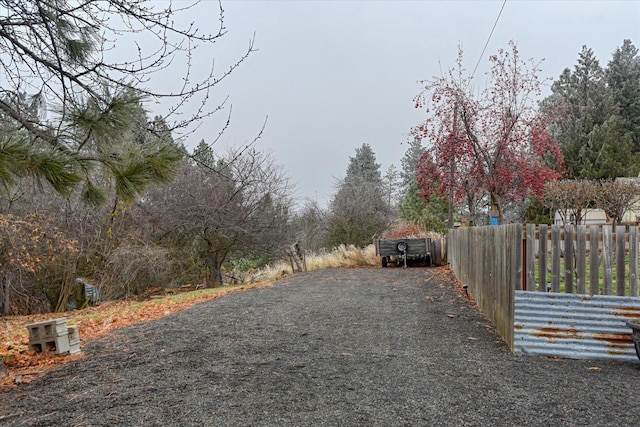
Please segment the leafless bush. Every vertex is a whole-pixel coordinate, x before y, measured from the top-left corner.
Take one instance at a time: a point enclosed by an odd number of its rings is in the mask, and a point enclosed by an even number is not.
[[[140,295],[153,286],[161,286],[166,287],[171,285],[173,280],[172,273],[172,264],[169,257],[169,250],[155,246],[143,246],[123,245],[112,252],[108,257],[101,283],[101,294],[103,299],[110,299],[127,298],[133,295]]]
[[[77,253],[76,242],[67,238],[65,234],[44,218],[36,215],[26,215],[20,218],[9,215],[0,215],[0,314],[27,314],[63,310],[68,298],[75,268],[74,260]]]
[[[604,210],[607,215],[613,220],[613,225],[619,224],[622,220],[623,216],[640,197],[640,187],[635,179],[626,179],[620,178],[613,181],[602,181],[596,201],[598,207]]]
[[[542,201],[544,205],[553,211],[557,211],[565,224],[570,223],[576,225],[582,222],[589,208],[593,206],[600,189],[596,182],[588,180],[563,180],[547,182],[544,187],[544,195]]]

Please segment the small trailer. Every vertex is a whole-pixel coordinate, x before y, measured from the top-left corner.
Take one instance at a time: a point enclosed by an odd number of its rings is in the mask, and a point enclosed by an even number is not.
[[[432,243],[430,238],[404,238],[402,239],[375,239],[376,255],[381,257],[381,263],[382,267],[387,267],[389,263],[395,263],[406,268],[408,263],[417,262],[429,267],[432,263],[432,258],[431,249]]]

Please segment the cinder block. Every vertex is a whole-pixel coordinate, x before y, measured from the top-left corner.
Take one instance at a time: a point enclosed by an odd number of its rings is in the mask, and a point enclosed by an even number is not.
[[[29,340],[32,341],[53,340],[55,337],[68,334],[66,323],[66,318],[59,318],[52,320],[29,324],[26,326],[29,332]]]
[[[69,338],[70,341],[75,340],[79,340],[80,336],[79,335],[79,330],[77,325],[71,325],[67,327]]]
[[[77,354],[81,352],[80,347],[80,340],[79,338],[77,339],[69,339],[69,353],[70,355]]]
[[[70,349],[70,343],[69,338],[67,333],[53,338],[48,338],[40,340],[29,340],[29,348],[37,352],[58,354],[57,355],[68,353]]]

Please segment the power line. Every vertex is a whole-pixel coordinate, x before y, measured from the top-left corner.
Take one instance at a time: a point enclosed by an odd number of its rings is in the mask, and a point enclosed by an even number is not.
[[[470,77],[472,79],[474,75],[484,54],[489,43],[493,33],[501,16],[503,10],[506,4],[507,0],[504,0],[501,8],[489,35],[482,51],[478,60]]]

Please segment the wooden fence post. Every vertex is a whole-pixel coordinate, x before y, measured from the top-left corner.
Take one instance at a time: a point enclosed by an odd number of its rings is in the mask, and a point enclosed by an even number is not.
[[[526,224],[526,258],[525,262],[526,274],[526,282],[524,289],[530,291],[535,291],[535,244],[536,224]]]
[[[586,225],[578,225],[577,230],[576,259],[577,292],[581,294],[586,294]]]
[[[629,230],[629,288],[630,296],[638,296],[638,226],[630,226]]]
[[[612,295],[612,250],[613,246],[612,241],[612,226],[603,226],[603,248],[602,252],[603,262],[604,289],[603,294],[606,295]]]
[[[539,262],[539,291],[543,292],[547,292],[547,228],[549,227],[545,224],[539,226],[539,256],[538,254]]]
[[[567,224],[564,230],[564,258],[565,272],[564,277],[565,293],[573,293],[573,277],[574,269],[573,265],[574,261],[574,253],[573,236],[574,234],[573,225]]]
[[[596,225],[592,225],[589,227],[590,239],[590,294],[595,295],[599,295],[599,227]]]
[[[551,230],[551,252],[552,260],[551,258],[552,268],[552,292],[556,293],[560,291],[560,261],[561,257],[560,236],[560,229],[559,225],[552,225]]]
[[[615,229],[616,241],[616,296],[625,296],[625,276],[626,270],[625,255],[625,237],[626,227],[624,226],[617,225]]]

